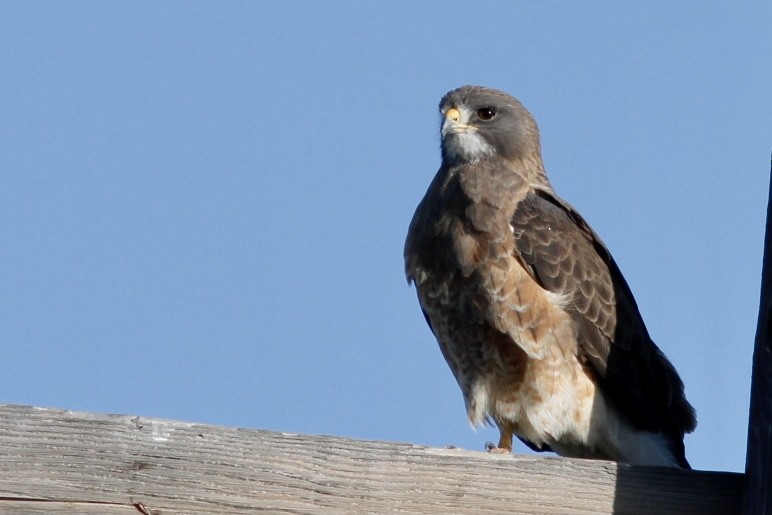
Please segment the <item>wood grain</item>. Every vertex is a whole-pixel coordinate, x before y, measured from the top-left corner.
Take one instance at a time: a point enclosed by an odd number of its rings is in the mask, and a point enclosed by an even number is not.
[[[454,449],[437,449],[408,444],[230,428],[132,416],[99,414],[0,404],[0,512],[26,514],[74,513],[139,514],[144,508],[146,515],[264,513],[299,514],[476,514],[739,513],[744,475],[732,473],[687,471],[622,465],[609,462],[526,456],[508,456]]]

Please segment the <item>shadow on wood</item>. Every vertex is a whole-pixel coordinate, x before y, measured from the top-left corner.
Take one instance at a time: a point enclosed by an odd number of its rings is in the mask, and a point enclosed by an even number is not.
[[[320,515],[350,513],[450,514],[661,513],[737,513],[741,503],[743,475],[733,473],[689,471],[620,465],[610,462],[524,456],[506,456],[454,449],[438,449],[405,444],[229,428],[139,417],[86,413],[0,404],[0,448],[4,449],[0,466],[0,511],[19,513],[97,513],[169,515],[187,513],[304,513]]]

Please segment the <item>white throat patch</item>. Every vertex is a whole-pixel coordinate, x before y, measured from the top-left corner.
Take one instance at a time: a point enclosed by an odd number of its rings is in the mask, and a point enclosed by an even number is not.
[[[475,114],[471,112],[464,106],[458,108],[459,114],[458,120],[453,120],[449,118],[444,118],[441,129],[442,143],[447,156],[456,161],[473,162],[485,157],[493,155],[495,151],[493,147],[486,142],[475,127],[468,125],[469,119]]]

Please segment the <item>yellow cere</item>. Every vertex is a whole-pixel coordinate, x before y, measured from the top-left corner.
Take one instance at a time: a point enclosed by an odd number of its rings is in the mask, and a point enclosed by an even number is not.
[[[455,122],[459,121],[460,115],[460,114],[458,110],[454,108],[449,108],[445,113],[445,117]]]

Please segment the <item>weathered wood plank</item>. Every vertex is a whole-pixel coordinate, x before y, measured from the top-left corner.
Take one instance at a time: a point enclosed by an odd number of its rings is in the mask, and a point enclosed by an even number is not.
[[[767,214],[764,249],[759,313],[753,359],[753,363],[746,465],[747,488],[744,500],[744,514],[749,515],[772,513],[772,452],[772,180],[771,178]]]
[[[152,514],[211,513],[301,513],[326,515],[335,513],[468,514],[520,513],[524,514],[669,513],[738,513],[741,501],[743,482],[742,474],[687,471],[620,465],[608,462],[522,456],[506,456],[452,449],[427,448],[415,445],[229,428],[138,417],[84,413],[0,404],[0,499],[0,511],[11,513],[52,513],[43,511],[18,511],[23,499],[78,503],[109,503],[112,508],[140,503]]]
[[[93,515],[142,515],[138,506],[128,505],[119,505],[105,504],[46,501],[20,501],[16,500],[0,499],[0,512],[24,515],[41,515],[64,514]]]

